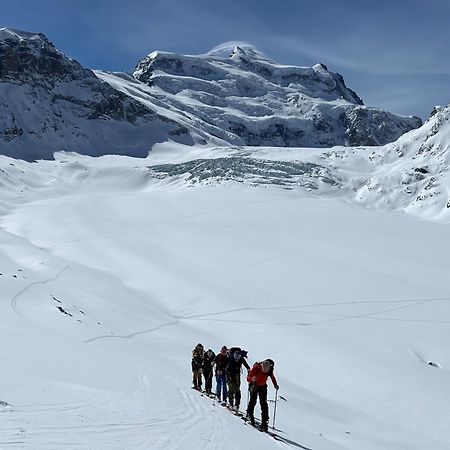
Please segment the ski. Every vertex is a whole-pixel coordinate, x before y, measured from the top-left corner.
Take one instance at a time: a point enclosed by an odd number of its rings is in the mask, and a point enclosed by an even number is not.
[[[226,402],[222,402],[218,400],[218,404],[224,407],[224,409],[243,420],[244,420],[245,424],[261,432],[266,434],[271,437],[275,440],[294,447],[304,450],[313,450],[310,448],[302,445],[292,440],[280,435],[278,432],[282,432],[281,430],[275,429],[269,429],[266,431],[260,429],[261,423],[259,419],[255,418],[255,425],[252,425],[249,420],[248,416],[241,411],[237,411],[231,408]],[[202,397],[208,397],[212,399],[218,399],[214,394],[210,394],[205,391],[198,390],[194,387],[191,387],[192,389],[197,391]]]
[[[304,446],[277,433],[271,430],[270,429],[266,431],[260,429],[260,421],[256,419],[255,420],[255,425],[252,425],[249,420],[245,420],[248,418],[244,419],[246,424],[251,427],[262,433],[264,433],[268,435],[273,438],[273,439],[288,445],[305,450],[312,450],[311,448]]]

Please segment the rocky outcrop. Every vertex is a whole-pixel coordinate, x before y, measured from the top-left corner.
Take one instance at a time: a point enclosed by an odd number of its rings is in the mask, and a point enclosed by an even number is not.
[[[186,129],[165,117],[160,116],[153,110],[102,81],[90,70],[83,68],[78,62],[63,55],[44,35],[21,32],[10,29],[1,29],[0,37],[0,153],[19,158],[28,159],[51,158],[55,151],[63,150],[95,155],[115,153],[146,156],[153,143],[165,140],[168,134],[186,136]]]

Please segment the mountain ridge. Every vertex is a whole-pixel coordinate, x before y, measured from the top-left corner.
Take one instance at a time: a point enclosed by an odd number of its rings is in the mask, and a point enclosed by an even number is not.
[[[243,145],[294,147],[328,147],[336,145],[379,145],[393,141],[405,132],[421,125],[420,118],[398,116],[389,112],[365,106],[357,94],[347,87],[341,75],[330,72],[324,64],[306,67],[280,65],[253,47],[242,43],[232,48],[229,44],[219,46],[204,55],[191,56],[155,51],[139,61],[132,75],[90,70],[63,54],[41,33],[22,32],[11,28],[1,28],[0,36],[0,154],[29,160],[52,158],[55,151],[71,151],[89,155],[118,154],[145,157],[155,143],[171,140],[186,144]]]

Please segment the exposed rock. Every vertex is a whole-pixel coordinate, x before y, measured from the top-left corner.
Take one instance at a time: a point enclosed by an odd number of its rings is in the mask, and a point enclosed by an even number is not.
[[[10,29],[0,29],[0,154],[31,160],[41,158],[51,158],[55,151],[65,150],[94,155],[113,153],[146,156],[153,143],[166,140],[168,133],[183,140],[188,130],[165,117],[160,117],[155,111],[98,79],[92,71],[84,68],[76,61],[65,56],[43,35],[23,32]]]

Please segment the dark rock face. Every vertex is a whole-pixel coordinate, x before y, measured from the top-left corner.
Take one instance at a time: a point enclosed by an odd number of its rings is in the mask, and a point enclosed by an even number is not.
[[[164,117],[159,116],[154,110],[102,81],[90,70],[84,68],[76,61],[64,56],[44,35],[1,29],[0,37],[0,153],[24,159],[51,158],[54,151],[66,150],[95,155],[109,153],[122,153],[138,156],[146,156],[154,143],[164,141],[169,133],[181,140],[186,136],[186,129]]]
[[[270,142],[270,145],[285,147],[295,147],[303,140],[305,133],[303,130],[288,126],[285,122],[281,121],[277,123],[266,125],[257,130],[248,127],[244,124],[231,121],[229,123],[228,130],[233,134],[243,139],[248,146],[263,146]]]
[[[83,107],[83,117],[90,119],[104,119],[125,120],[134,123],[138,117],[152,116],[153,112],[139,103],[116,91],[107,84],[100,81],[91,70],[85,69],[76,61],[66,57],[42,34],[38,34],[25,39],[11,38],[0,42],[0,82],[7,82],[21,85],[25,84],[34,88],[41,88],[48,91],[52,103],[64,101],[79,106]],[[92,93],[91,99],[83,99],[76,95],[75,89],[70,89],[64,93],[58,92],[61,83],[72,83]]]
[[[346,110],[340,117],[345,130],[345,144],[349,146],[355,146],[366,145],[370,146],[383,145],[393,141],[406,132],[421,126],[422,122],[420,118],[414,117],[407,123],[400,117],[388,112],[380,110],[373,110],[363,107]]]
[[[27,34],[21,38],[11,32],[11,37],[0,41],[0,80],[5,81],[13,81],[25,83],[54,83],[57,79],[74,80],[92,76],[91,71],[85,69],[77,62],[67,58],[55,48],[53,44],[42,34],[31,35]]]

